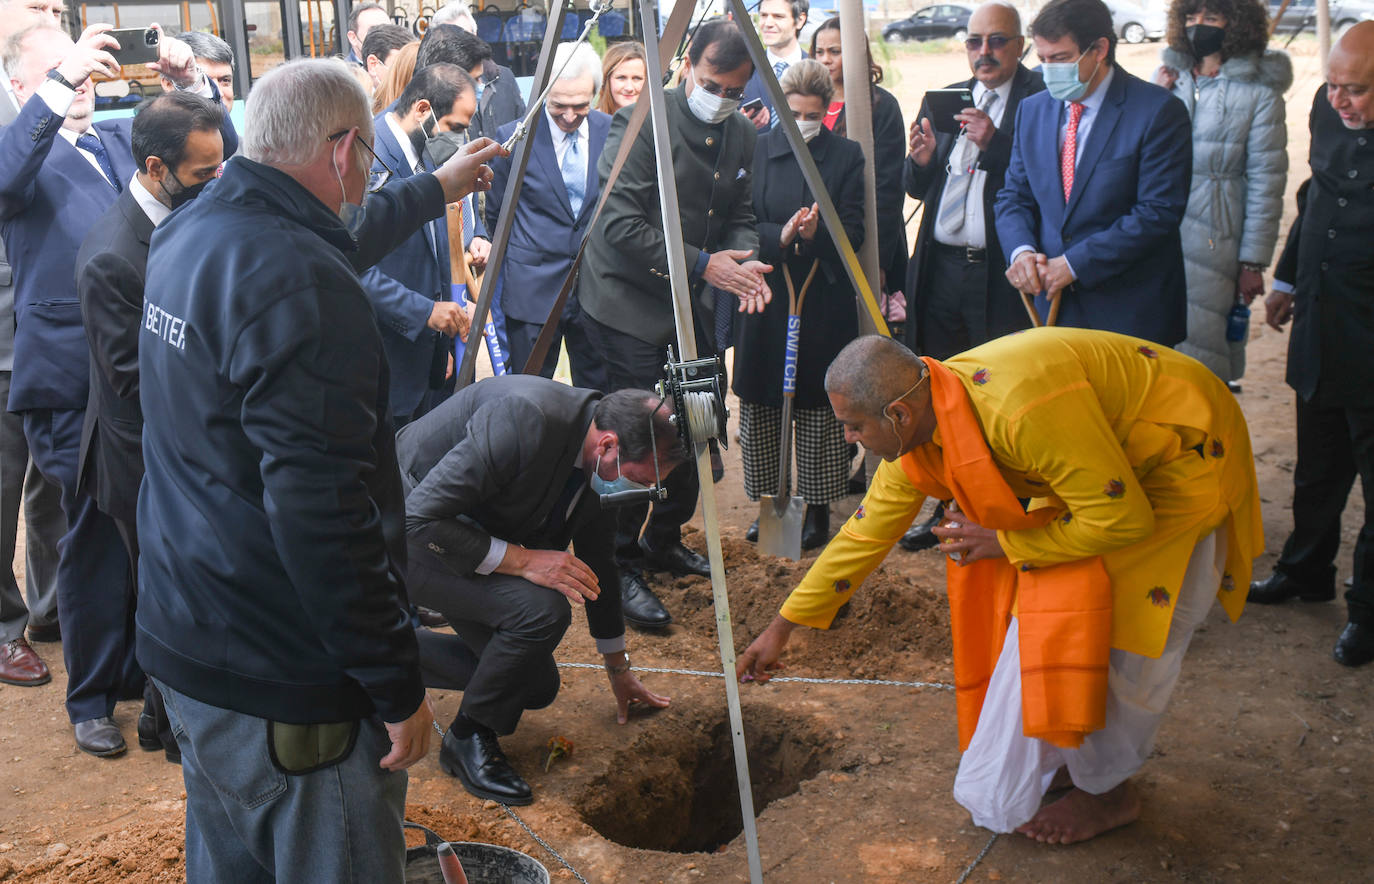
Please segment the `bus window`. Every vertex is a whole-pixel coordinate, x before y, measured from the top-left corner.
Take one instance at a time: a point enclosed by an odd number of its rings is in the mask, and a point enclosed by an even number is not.
[[[340,54],[340,35],[335,25],[335,4],[326,0],[299,0],[302,37],[301,43],[304,57],[326,57]]]
[[[269,70],[285,61],[283,38],[282,11],[279,3],[274,0],[250,0],[242,3],[248,32],[248,42],[250,57],[250,75],[252,80],[256,80]]]

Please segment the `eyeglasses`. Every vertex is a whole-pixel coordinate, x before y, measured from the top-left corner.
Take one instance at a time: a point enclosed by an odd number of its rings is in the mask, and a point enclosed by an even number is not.
[[[738,100],[742,98],[745,91],[745,87],[727,88],[721,86],[713,81],[709,81],[703,82],[696,79],[696,85],[711,94],[733,100]]]
[[[994,34],[983,37],[979,36],[970,36],[964,41],[966,48],[970,51],[981,49],[985,42],[992,51],[998,51],[1004,48],[1014,38],[1003,35]]]
[[[381,189],[394,174],[390,167],[378,156],[373,148],[360,137],[355,141],[362,145],[373,160],[375,164],[382,168],[369,170],[369,177],[367,185],[367,193],[373,193]],[[331,143],[345,136],[352,129],[345,129],[328,136],[326,140]]]

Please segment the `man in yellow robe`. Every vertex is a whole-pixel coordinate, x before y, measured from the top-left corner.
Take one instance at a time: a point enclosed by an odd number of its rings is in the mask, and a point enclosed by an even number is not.
[[[828,628],[836,612],[891,550],[930,495],[948,502],[949,521],[936,532],[951,560],[947,569],[962,757],[953,792],[979,825],[1055,843],[1079,842],[1137,818],[1140,804],[1128,781],[1148,756],[1191,637],[1217,597],[1233,621],[1242,609],[1254,558],[1264,546],[1247,425],[1232,394],[1200,362],[1140,339],[1091,330],[1044,328],[1007,336],[941,362],[918,358],[899,343],[873,335],[855,340],[835,359],[825,379],[830,401],[849,438],[885,458],[862,504],[784,603],[780,614],[738,659],[738,676],[766,682],[795,626]],[[1072,788],[1055,803],[1039,807],[1055,781]]]

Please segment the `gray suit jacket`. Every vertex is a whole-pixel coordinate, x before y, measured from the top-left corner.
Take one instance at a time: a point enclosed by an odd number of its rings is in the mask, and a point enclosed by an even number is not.
[[[651,344],[664,345],[676,339],[652,129],[646,122],[629,154],[589,240],[578,284],[578,298],[583,309],[598,322]],[[700,253],[725,249],[758,250],[759,241],[752,204],[752,171],[757,132],[745,116],[733,113],[724,122],[712,125],[701,122],[689,110],[681,86],[665,93],[668,124],[673,137],[672,154],[687,269],[692,274]],[[598,163],[601,181],[607,181],[633,109],[625,108],[615,115]],[[706,286],[694,279],[694,313],[699,330],[714,330],[713,298],[701,296]]]
[[[14,326],[14,290],[12,270],[5,252],[4,242],[0,239],[0,371],[8,372],[13,370]],[[0,89],[0,126],[8,125],[17,117],[18,109],[7,89]]]
[[[419,543],[444,559],[458,576],[471,577],[488,552],[493,537],[532,549],[563,550],[572,542],[575,554],[597,574],[601,594],[585,607],[594,638],[617,638],[625,632],[619,597],[619,575],[613,556],[614,519],[587,485],[590,475],[574,469],[601,394],[530,375],[503,375],[465,387],[423,417],[403,427],[397,437],[397,457],[406,491],[406,528],[409,544]],[[553,512],[575,481],[584,485],[570,516]]]

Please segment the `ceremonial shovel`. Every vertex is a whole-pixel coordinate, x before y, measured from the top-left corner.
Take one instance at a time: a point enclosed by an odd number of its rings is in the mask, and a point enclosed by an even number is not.
[[[805,510],[803,498],[790,495],[790,458],[792,450],[792,418],[801,312],[805,297],[819,266],[819,261],[814,261],[798,296],[785,262],[781,266],[789,297],[785,352],[777,495],[763,495],[760,500],[758,548],[761,553],[798,560],[801,554],[801,539]]]

